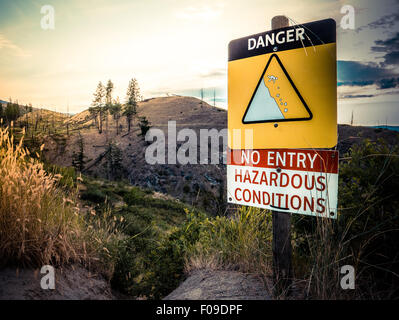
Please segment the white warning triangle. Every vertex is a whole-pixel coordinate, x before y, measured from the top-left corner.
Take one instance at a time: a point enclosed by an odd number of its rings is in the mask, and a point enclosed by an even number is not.
[[[242,121],[245,124],[254,123],[289,121],[299,121],[310,120],[313,116],[309,108],[292,81],[277,55],[273,54],[270,58],[255,89],[253,94],[244,114]]]

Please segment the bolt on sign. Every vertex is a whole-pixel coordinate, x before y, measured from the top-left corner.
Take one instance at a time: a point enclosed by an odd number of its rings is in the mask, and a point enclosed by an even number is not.
[[[324,148],[333,148],[337,143],[336,43],[336,26],[334,20],[328,19],[310,23],[282,28],[234,40],[229,43],[228,82],[228,118],[227,191],[228,202],[236,204],[247,205],[278,211],[337,218],[338,169],[338,151],[320,150]]]
[[[338,159],[338,151],[322,150],[288,149],[229,150],[227,156],[227,180],[228,202],[236,204],[253,206],[278,211],[326,217],[336,218],[337,212]]]
[[[228,80],[228,130],[253,130],[253,149],[274,148],[333,148],[337,143],[336,45],[336,25],[334,20],[329,19],[282,28],[234,40],[229,43]],[[232,149],[245,149],[244,142],[230,138],[228,146]]]

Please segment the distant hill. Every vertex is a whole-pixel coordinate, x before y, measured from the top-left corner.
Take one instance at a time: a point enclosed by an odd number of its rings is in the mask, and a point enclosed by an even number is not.
[[[399,132],[399,126],[374,126],[373,128],[385,129]]]

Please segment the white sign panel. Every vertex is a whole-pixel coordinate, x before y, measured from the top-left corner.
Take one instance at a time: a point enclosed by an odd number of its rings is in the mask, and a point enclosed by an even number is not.
[[[325,217],[336,218],[337,214],[338,168],[338,151],[293,149],[261,149],[259,150],[229,150],[228,155],[227,178],[227,192],[228,202],[236,204],[253,206],[278,211]]]

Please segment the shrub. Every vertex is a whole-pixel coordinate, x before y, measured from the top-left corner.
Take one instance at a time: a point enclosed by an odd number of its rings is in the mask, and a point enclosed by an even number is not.
[[[194,234],[198,234],[198,239],[193,246],[188,247],[185,268],[187,272],[196,269],[208,268],[234,270],[238,270],[244,272],[252,272],[265,275],[269,273],[271,268],[271,251],[272,232],[271,215],[269,211],[251,207],[242,207],[231,217],[217,217],[200,221],[191,219],[191,224],[187,227],[187,232],[194,227]]]
[[[125,206],[118,211],[118,215],[123,216],[125,220],[124,232],[127,236],[126,240],[118,255],[118,260],[112,280],[112,286],[123,292],[135,296],[157,299],[167,294],[179,284],[183,275],[184,263],[184,247],[179,241],[181,229],[173,229],[172,226],[181,224],[185,217],[184,205],[170,201],[155,199],[145,196],[143,201],[134,200],[135,205]],[[137,202],[144,203],[137,206]],[[174,210],[178,206],[179,211]]]
[[[125,202],[129,205],[134,205],[143,204],[145,201],[144,197],[146,196],[146,193],[141,189],[137,187],[133,187],[130,191],[123,196]]]
[[[82,200],[90,201],[95,203],[100,204],[105,202],[107,196],[106,195],[98,186],[93,184],[90,184],[87,186],[87,190],[83,191],[80,196]]]

